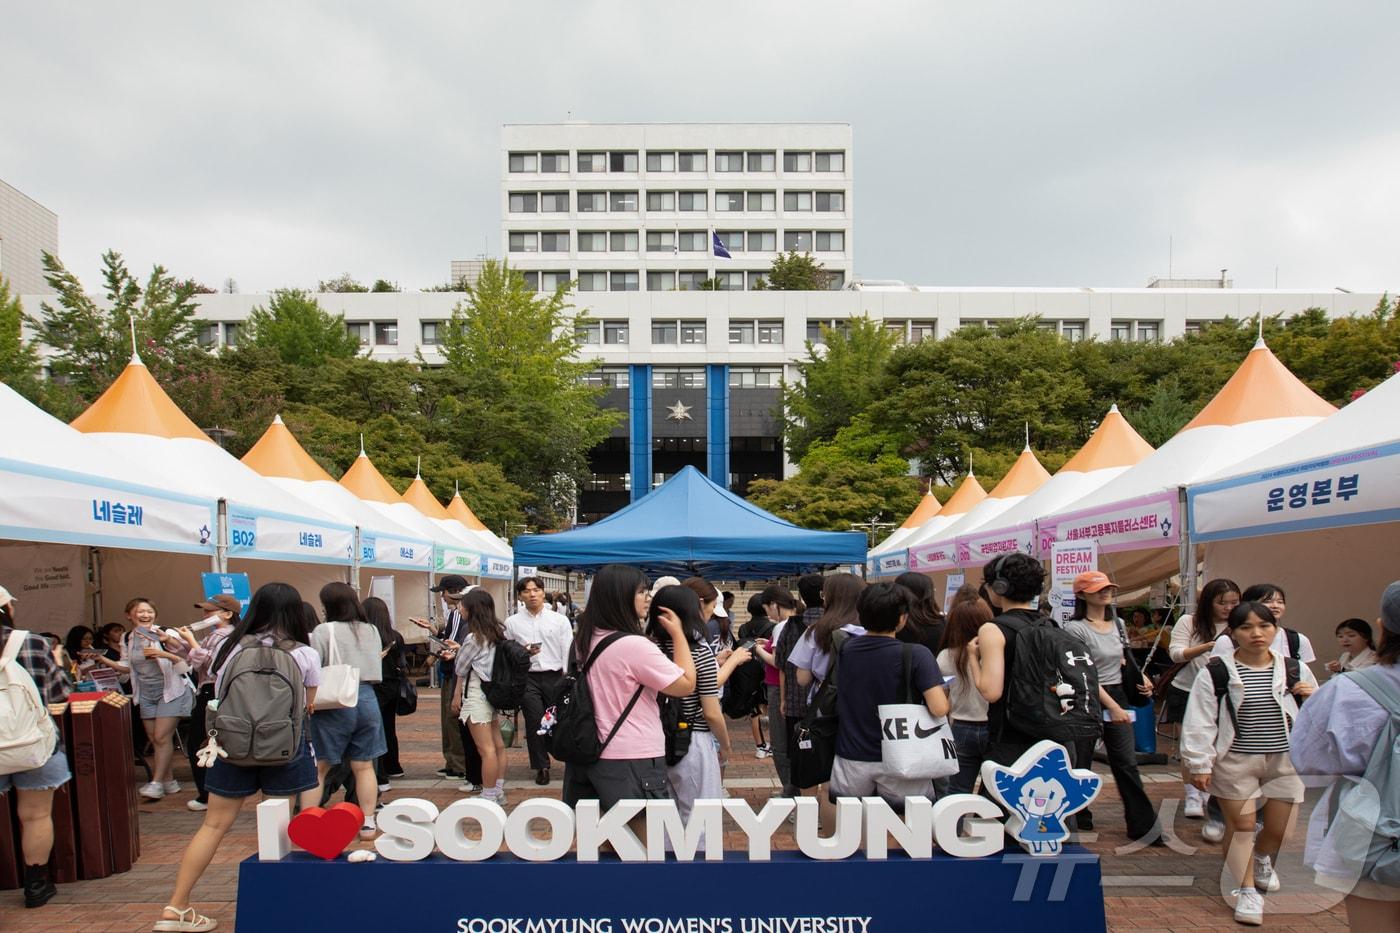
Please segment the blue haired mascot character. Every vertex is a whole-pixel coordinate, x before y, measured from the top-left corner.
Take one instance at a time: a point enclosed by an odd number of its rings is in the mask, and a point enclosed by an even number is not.
[[[1072,769],[1069,755],[1063,746],[1043,739],[1031,747],[1012,766],[1004,767],[990,761],[982,763],[982,779],[986,790],[1009,812],[1005,830],[1033,856],[1056,856],[1069,835],[1064,818],[1090,805],[1102,788],[1102,779],[1089,769]]]

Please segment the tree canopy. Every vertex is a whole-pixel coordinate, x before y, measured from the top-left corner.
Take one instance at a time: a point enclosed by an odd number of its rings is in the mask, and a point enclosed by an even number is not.
[[[332,315],[322,308],[315,296],[300,289],[280,289],[273,292],[266,307],[257,306],[250,313],[241,342],[275,351],[283,363],[301,366],[314,366],[333,358],[348,358],[357,355],[361,349],[358,338],[347,330],[343,314]]]
[[[831,439],[860,412],[872,404],[887,363],[897,344],[897,339],[878,322],[862,315],[834,329],[822,324],[820,343],[806,342],[806,356],[796,364],[801,381],[791,384],[784,382],[782,392],[785,443],[793,461],[801,460],[815,441]]]
[[[0,276],[0,379],[21,395],[33,401],[39,400],[43,391],[40,376],[41,362],[37,346],[25,339],[23,332],[24,314],[19,295],[11,292],[8,280]]]
[[[779,254],[774,260],[769,271],[756,283],[755,288],[762,290],[817,291],[831,288],[831,275],[811,254],[792,251]]]

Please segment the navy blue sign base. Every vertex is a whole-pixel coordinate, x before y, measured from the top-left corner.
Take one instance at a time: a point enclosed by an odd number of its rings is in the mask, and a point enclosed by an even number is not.
[[[815,861],[795,852],[774,852],[770,862],[750,862],[744,853],[727,853],[724,861],[622,863],[614,857],[587,864],[572,859],[534,864],[505,854],[484,862],[456,862],[438,854],[418,862],[328,862],[298,851],[279,863],[248,858],[240,866],[237,919],[240,930],[380,929],[442,933],[902,933],[927,930],[1004,929],[1101,933],[1106,927],[1099,857],[1078,846],[1067,846],[1058,858],[1034,858],[1009,852],[989,859],[961,859],[943,856],[918,861],[893,852],[888,860]]]

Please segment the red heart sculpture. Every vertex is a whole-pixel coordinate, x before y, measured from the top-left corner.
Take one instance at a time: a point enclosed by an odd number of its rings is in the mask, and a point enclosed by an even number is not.
[[[362,827],[364,818],[363,811],[357,805],[341,802],[328,809],[313,807],[305,809],[289,822],[288,835],[293,843],[304,850],[323,859],[332,860],[338,857],[356,836]]]

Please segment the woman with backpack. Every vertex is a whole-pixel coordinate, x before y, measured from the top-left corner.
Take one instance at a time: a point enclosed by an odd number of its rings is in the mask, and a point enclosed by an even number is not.
[[[506,640],[505,626],[497,617],[493,598],[484,588],[476,587],[466,594],[458,605],[464,621],[466,634],[461,644],[449,642],[447,647],[452,650],[458,688],[451,703],[451,713],[458,717],[464,745],[473,745],[480,755],[482,764],[481,798],[505,805],[504,779],[505,767],[505,748],[495,710],[485,696],[483,684],[491,682],[498,645]],[[468,782],[458,789],[465,791],[473,789]]]
[[[348,583],[333,582],[324,586],[319,593],[325,620],[311,634],[311,645],[319,653],[323,667],[336,663],[359,669],[358,701],[354,707],[317,710],[311,719],[319,779],[323,784],[332,767],[349,760],[356,791],[356,801],[366,815],[361,838],[373,837],[378,788],[373,762],[388,750],[374,686],[382,679],[381,653],[387,646],[378,629],[368,621],[355,591]]]
[[[971,643],[976,639],[981,626],[991,622],[993,615],[989,606],[977,597],[974,588],[970,598],[954,603],[948,615],[941,649],[935,658],[945,679],[952,678],[948,691],[951,704],[950,721],[959,761],[959,772],[949,780],[949,792],[954,793],[972,793],[989,745],[988,704],[977,688],[981,677],[980,661]]]
[[[403,776],[399,755],[399,745],[396,730],[397,709],[401,684],[406,675],[404,667],[404,639],[394,628],[387,604],[379,597],[369,597],[362,602],[366,617],[380,633],[380,638],[387,646],[382,653],[380,683],[374,686],[385,734],[386,753],[376,760],[375,767],[378,788],[381,793],[390,790],[390,778]]]
[[[621,565],[606,565],[594,578],[589,601],[578,621],[572,654],[574,663],[583,671],[592,703],[597,737],[603,747],[598,760],[585,766],[566,762],[562,800],[571,805],[582,799],[598,799],[604,812],[623,799],[662,799],[671,797],[665,762],[665,742],[656,695],[684,698],[696,690],[696,669],[681,619],[670,609],[658,610],[657,621],[672,641],[669,660],[655,643],[644,636],[642,620],[648,616],[651,597],[646,578],[638,569]]]
[[[1334,783],[1312,811],[1303,862],[1314,871],[1317,885],[1346,893],[1345,903],[1351,931],[1400,930],[1400,878],[1385,884],[1373,878],[1384,855],[1371,867],[1371,857],[1386,846],[1379,834],[1359,839],[1330,818],[1337,796],[1364,777],[1369,780],[1381,804],[1380,815],[1391,820],[1400,819],[1395,807],[1400,780],[1400,765],[1389,751],[1400,736],[1395,727],[1400,714],[1400,582],[1391,582],[1382,595],[1379,620],[1381,640],[1375,651],[1375,663],[1356,673],[1333,677],[1310,697],[1300,713],[1294,729],[1290,755],[1297,772],[1310,777],[1331,777]],[[1360,852],[1359,842],[1365,845],[1368,858],[1344,857],[1343,851]],[[1390,879],[1400,866],[1400,856],[1389,855]]]
[[[1257,926],[1263,922],[1263,892],[1279,889],[1273,864],[1303,796],[1303,786],[1289,758],[1290,732],[1299,712],[1296,697],[1308,697],[1317,685],[1306,665],[1270,649],[1278,630],[1272,611],[1260,602],[1241,602],[1230,614],[1226,624],[1235,648],[1234,656],[1212,659],[1198,675],[1191,689],[1182,731],[1181,753],[1195,788],[1217,798],[1226,820],[1225,855],[1227,869],[1238,883],[1235,921]],[[1256,838],[1256,820],[1263,824]]]
[[[210,798],[203,822],[182,856],[173,892],[153,930],[195,933],[216,929],[218,921],[198,913],[190,905],[190,894],[238,816],[244,799],[260,792],[267,797],[295,797],[318,786],[317,768],[311,747],[310,727],[302,725],[299,748],[287,763],[262,767],[233,764],[216,756],[204,780]],[[267,583],[256,591],[242,620],[222,643],[209,666],[215,675],[215,697],[226,697],[223,680],[244,648],[243,639],[250,638],[250,644],[282,650],[289,643],[296,647],[287,649],[305,690],[304,709],[311,710],[320,680],[321,657],[310,645],[299,591],[286,583]]]
[[[1286,596],[1283,589],[1276,584],[1263,583],[1250,585],[1241,595],[1241,602],[1258,602],[1268,607],[1276,619],[1277,633],[1272,649],[1285,657],[1294,657],[1306,664],[1316,663],[1316,654],[1309,638],[1298,631],[1282,625],[1286,611]],[[1231,654],[1234,649],[1233,641],[1227,635],[1221,635],[1217,640],[1211,656],[1217,657]]]
[[[125,641],[125,654],[120,665],[130,671],[133,683],[133,696],[153,749],[148,765],[152,779],[138,790],[143,798],[157,800],[180,791],[180,784],[173,778],[174,732],[180,720],[192,714],[195,696],[193,687],[184,673],[187,668],[185,658],[170,649],[185,645],[179,636],[162,630],[156,625],[157,611],[150,600],[139,596],[126,603],[125,614],[134,627]]]

